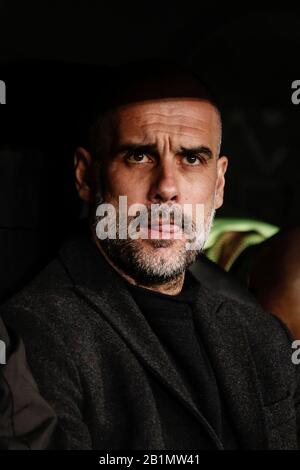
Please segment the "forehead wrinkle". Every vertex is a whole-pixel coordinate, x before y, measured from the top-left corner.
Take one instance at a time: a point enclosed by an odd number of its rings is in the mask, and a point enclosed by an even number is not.
[[[167,116],[163,115],[159,116],[157,114],[153,114],[154,119],[146,119],[150,116],[146,115],[142,115],[141,117],[136,116],[130,118],[131,123],[135,124],[139,126],[163,125],[172,126],[176,125],[179,126],[193,127],[193,124],[196,128],[200,125],[211,125],[214,121],[211,115],[209,119],[199,118],[195,118],[188,115],[184,116],[179,114]]]
[[[177,132],[173,131],[165,132],[161,130],[154,130],[154,133],[155,131],[157,137],[164,137],[165,136],[167,138],[171,136],[175,137],[184,138],[188,140],[191,145],[191,139],[195,142],[195,146],[202,145],[204,145],[203,142],[199,142],[201,136],[192,135],[189,133]],[[142,139],[143,142],[146,142],[150,144],[155,143],[157,139],[149,133],[145,133]],[[197,138],[198,136],[198,141],[196,142]]]
[[[174,124],[162,125],[159,123],[154,123],[150,125],[144,124],[138,126],[142,129],[146,131],[148,130],[151,132],[157,132],[169,133],[167,132],[174,133],[180,135],[180,134],[184,134],[188,135],[188,131],[192,131],[193,133],[198,132],[196,133],[201,132],[210,133],[210,129],[208,132],[203,126],[203,128],[181,125],[183,124]]]
[[[158,118],[162,118],[162,120],[168,120],[172,119],[173,120],[177,118],[185,120],[191,120],[195,121],[206,122],[203,118],[197,117],[190,112],[188,113],[171,113],[167,114],[158,112],[145,112],[142,117],[145,118],[154,116],[155,121]],[[138,117],[134,117],[136,118],[132,118],[137,120],[141,119]]]
[[[203,134],[211,136],[213,130],[205,128],[187,126],[174,124],[166,125],[162,125],[159,123],[154,123],[150,125],[146,124],[141,124],[135,129],[131,129],[129,133],[126,132],[128,138],[128,134],[132,137],[141,138],[144,140],[151,134],[171,134],[175,136],[181,136],[189,138],[193,138],[197,136],[203,136]],[[120,136],[122,138],[123,131]],[[128,130],[125,128],[126,131]]]
[[[205,142],[207,139],[211,141],[213,138],[211,130],[196,128],[185,126],[180,126],[174,125],[165,127],[165,126],[156,127],[154,126],[141,125],[140,128],[143,135],[143,141],[149,140],[150,142],[157,141],[157,138],[161,138],[164,136],[172,136],[173,138],[184,139],[184,141],[187,141],[186,146],[191,145],[191,139],[195,146],[200,145],[206,145],[208,146],[213,145],[212,142]]]
[[[177,125],[160,126],[156,123],[155,125],[140,125],[135,129],[131,129],[129,133],[125,132],[125,136],[121,131],[120,139],[122,142],[123,138],[136,140],[141,143],[150,145],[157,143],[158,139],[160,140],[165,137],[171,136],[177,140],[182,139],[186,142],[184,146],[192,145],[197,146],[201,145],[210,146],[214,144],[211,142],[205,142],[213,140],[212,129],[196,128],[187,126]],[[193,144],[190,144],[192,140]],[[181,142],[182,146],[183,142]]]
[[[131,109],[126,110],[122,110],[118,117],[119,138],[129,138],[137,139],[144,143],[150,142],[151,143],[156,142],[158,137],[161,138],[161,134],[169,134],[175,137],[187,139],[205,138],[212,142],[195,142],[195,145],[214,146],[214,135],[219,140],[215,147],[219,147],[220,138],[218,137],[221,132],[217,111],[212,107],[211,109],[203,108],[203,116],[199,116],[201,109],[197,110],[191,109],[186,112],[183,110],[179,112],[174,106],[169,112],[164,110],[153,111],[148,109],[143,112],[139,109],[135,110]],[[189,141],[185,146],[192,145]]]

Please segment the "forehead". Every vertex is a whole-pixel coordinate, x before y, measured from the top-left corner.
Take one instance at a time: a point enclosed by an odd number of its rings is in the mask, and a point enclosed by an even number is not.
[[[197,145],[204,144],[217,148],[220,137],[220,119],[217,110],[210,102],[198,99],[177,99],[165,99],[133,103],[123,106],[117,110],[115,116],[116,120],[115,123],[119,141],[123,142],[129,140],[134,140],[140,142],[154,142],[165,135],[168,135],[172,141],[180,143],[180,145],[193,144]]]

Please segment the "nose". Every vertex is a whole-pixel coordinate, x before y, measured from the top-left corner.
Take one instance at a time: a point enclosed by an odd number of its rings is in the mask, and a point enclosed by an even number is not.
[[[176,176],[176,172],[174,166],[174,162],[161,162],[156,169],[152,182],[149,193],[149,200],[153,203],[165,203],[170,202],[177,203],[179,199],[179,193],[178,182]]]

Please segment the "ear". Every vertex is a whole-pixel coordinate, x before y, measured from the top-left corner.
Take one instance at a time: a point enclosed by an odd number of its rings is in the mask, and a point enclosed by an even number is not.
[[[88,151],[81,147],[78,147],[75,152],[74,161],[76,187],[80,198],[86,202],[91,202],[92,192],[92,171],[93,163],[91,154]]]
[[[216,190],[215,205],[215,209],[217,209],[221,207],[223,203],[224,193],[225,179],[225,175],[227,168],[228,164],[228,160],[226,156],[223,156],[218,158],[217,163],[217,175]]]

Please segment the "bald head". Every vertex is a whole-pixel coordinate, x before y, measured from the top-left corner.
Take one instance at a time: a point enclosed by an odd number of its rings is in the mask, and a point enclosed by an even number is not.
[[[221,114],[215,98],[206,85],[202,82],[198,76],[194,74],[189,70],[177,65],[173,63],[158,61],[145,61],[131,63],[113,68],[111,76],[101,104],[101,113],[96,103],[91,121],[89,137],[89,146],[92,153],[99,153],[103,148],[103,143],[108,144],[108,137],[115,125],[114,119],[118,110],[136,103],[141,103],[190,101],[191,103],[196,101],[210,104],[213,108],[215,113],[215,129],[219,152],[220,152],[222,133],[222,127]]]

